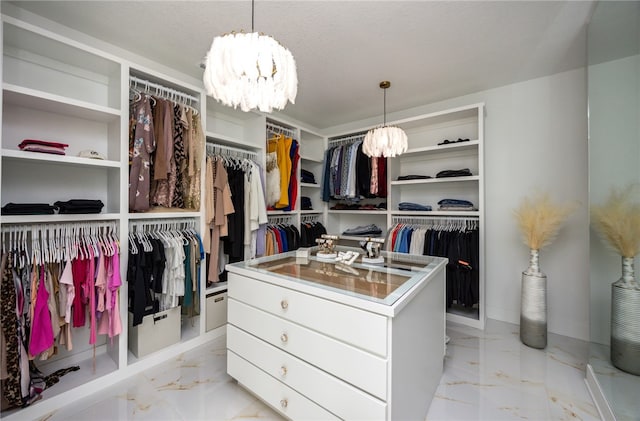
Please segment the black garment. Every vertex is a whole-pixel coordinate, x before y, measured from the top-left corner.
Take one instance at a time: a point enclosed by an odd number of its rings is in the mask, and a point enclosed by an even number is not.
[[[303,169],[301,169],[301,182],[305,183],[316,184],[315,178],[314,174],[310,171]]]
[[[312,206],[311,198],[306,196],[302,196],[301,199],[301,209],[304,210],[311,210],[313,209]]]
[[[73,214],[96,213],[100,213],[104,205],[102,201],[98,200],[72,199],[65,202],[61,201],[56,201],[54,204],[60,214]]]
[[[462,231],[453,231],[429,229],[425,235],[423,254],[449,258],[446,270],[447,279],[446,292],[446,302],[448,309],[455,303],[461,306],[470,308],[479,302],[479,233],[478,229]]]
[[[301,224],[300,235],[300,247],[311,247],[316,245],[315,241],[317,238],[321,238],[322,235],[327,233],[326,228],[319,222],[307,222]]]
[[[8,203],[1,208],[1,215],[33,215],[54,214],[54,207],[48,204],[44,203]]]
[[[371,194],[370,186],[371,184],[371,161],[369,157],[365,155],[362,149],[362,143],[360,143],[357,150],[356,161],[356,196],[360,196],[369,198],[376,196]]]
[[[134,243],[138,250],[137,254],[132,252],[134,248],[130,247],[129,252],[127,275],[127,280],[129,295],[129,310],[133,315],[133,327],[141,324],[145,315],[155,313],[158,309],[159,303],[153,299],[151,292],[151,282],[153,270],[153,251],[145,252],[141,243],[135,238]]]
[[[470,176],[472,175],[471,171],[467,168],[463,168],[465,169],[455,170],[445,170],[441,171],[436,174],[436,178],[457,177],[466,176]]]
[[[228,181],[231,193],[231,197],[235,212],[228,215],[228,236],[223,238],[224,249],[224,253],[229,255],[229,262],[234,263],[244,260],[244,173],[241,169],[231,168],[227,168],[228,177]]]
[[[398,181],[405,180],[425,179],[429,179],[433,177],[426,175],[404,175],[402,176],[398,176],[397,179]]]

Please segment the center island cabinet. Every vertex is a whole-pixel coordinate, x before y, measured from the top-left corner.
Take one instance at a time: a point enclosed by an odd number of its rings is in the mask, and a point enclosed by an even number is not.
[[[240,384],[287,418],[295,420],[424,420],[442,374],[445,348],[445,258],[383,252],[384,264],[364,265],[359,257],[352,265],[318,258],[313,247],[228,265],[227,372]],[[339,246],[337,251],[358,250]]]

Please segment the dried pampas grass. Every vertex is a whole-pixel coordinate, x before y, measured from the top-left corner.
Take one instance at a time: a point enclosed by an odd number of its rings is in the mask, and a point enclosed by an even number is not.
[[[606,202],[599,206],[593,206],[591,210],[593,224],[608,245],[623,257],[627,257],[631,258],[637,255],[640,251],[640,203],[633,203],[633,195],[637,190],[638,186],[634,184],[620,190],[613,188]]]
[[[517,222],[523,236],[525,244],[532,250],[539,250],[553,241],[557,235],[561,226],[568,216],[573,212],[575,205],[566,204],[560,205],[552,202],[547,193],[536,193],[532,198],[525,197],[518,208],[514,211]]]

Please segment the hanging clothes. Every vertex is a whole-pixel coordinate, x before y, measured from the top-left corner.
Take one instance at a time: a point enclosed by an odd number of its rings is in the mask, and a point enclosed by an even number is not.
[[[3,359],[2,387],[3,400],[11,406],[26,406],[39,399],[43,390],[58,382],[61,376],[79,369],[75,366],[60,370],[46,376],[41,373],[35,364],[35,360],[47,360],[56,354],[59,347],[64,346],[69,351],[73,349],[72,336],[74,326],[89,319],[89,344],[95,344],[97,340],[97,325],[99,320],[110,321],[117,327],[106,333],[112,338],[121,333],[119,311],[109,315],[100,303],[106,303],[106,286],[111,285],[111,297],[117,303],[118,287],[111,282],[109,272],[101,270],[114,263],[119,266],[117,239],[91,224],[76,224],[71,228],[45,227],[29,228],[30,241],[26,242],[27,228],[16,229],[3,227],[3,241],[7,250],[2,257],[3,266],[0,290],[0,316],[3,344],[7,356]],[[19,232],[24,241],[15,241]],[[74,306],[79,306],[82,313],[76,312]]]
[[[302,221],[300,229],[300,236],[301,234],[300,245],[302,247],[311,247],[316,246],[316,239],[320,239],[323,234],[327,234],[327,230],[321,222],[317,221]]]
[[[211,152],[207,152],[205,180],[205,222],[210,228],[205,234],[205,251],[207,255],[207,283],[211,284],[226,279],[225,264],[229,262],[236,262],[260,255],[258,249],[263,253],[264,241],[258,239],[258,233],[266,224],[267,220],[264,183],[261,177],[262,170],[256,162],[249,158],[232,156],[234,154],[242,155],[242,151],[235,149],[229,149],[226,156],[224,146],[211,144]]]
[[[464,307],[471,308],[479,303],[479,229],[474,225],[459,224],[454,220],[449,223],[432,225],[408,224],[397,223],[388,230],[385,243],[385,249],[394,252],[429,255],[448,258],[447,269],[446,300],[447,308],[451,308],[454,304]]]
[[[131,90],[136,94],[130,104],[130,174],[129,207],[131,212],[144,212],[152,207],[161,207],[199,210],[200,202],[200,179],[202,158],[204,151],[205,138],[199,114],[196,109],[155,95],[140,94],[135,90]]]
[[[351,142],[330,147],[325,153],[323,164],[322,200],[329,203],[330,199],[356,201],[369,198],[383,198],[387,196],[386,189],[386,158],[371,158],[365,155],[362,150],[362,140]]]
[[[130,158],[129,181],[129,211],[145,211],[149,209],[151,153],[155,151],[156,146],[155,141],[151,105],[151,98],[147,95],[143,95],[141,99],[132,103],[130,114],[134,116],[134,128],[129,131],[133,136],[129,143],[130,147],[129,154]]]
[[[200,314],[199,296],[201,288],[200,269],[204,254],[202,240],[194,230],[175,228],[164,229],[147,223],[148,231],[140,231],[130,235],[127,280],[129,287],[129,310],[133,316],[132,325],[136,326],[142,323],[144,316],[181,306],[183,314],[192,315]]]
[[[300,240],[301,238],[299,230],[293,225],[289,224],[267,224],[266,241],[267,246],[265,255],[271,255],[296,250],[300,247]]]

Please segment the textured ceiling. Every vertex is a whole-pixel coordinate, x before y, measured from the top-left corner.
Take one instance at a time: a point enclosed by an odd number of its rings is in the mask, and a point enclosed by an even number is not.
[[[296,104],[287,106],[283,113],[320,129],[382,114],[382,93],[378,86],[381,80],[392,80],[392,85],[387,94],[387,111],[391,112],[512,83],[581,67],[586,65],[586,28],[594,1],[282,1],[258,0],[255,4],[255,30],[271,35],[292,51],[297,63],[299,86]],[[199,78],[203,73],[198,65],[210,46],[213,37],[234,30],[251,30],[251,1],[13,1],[19,7]]]

